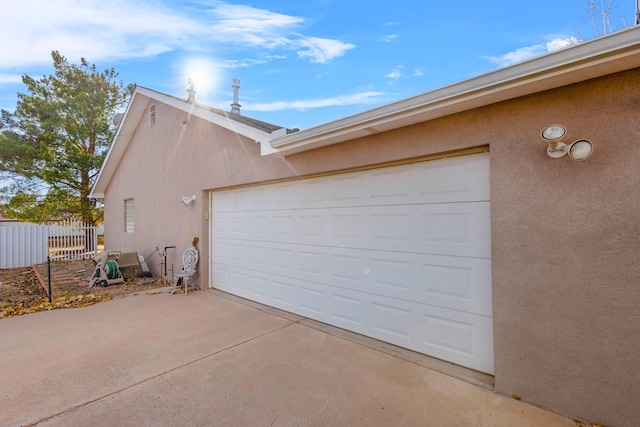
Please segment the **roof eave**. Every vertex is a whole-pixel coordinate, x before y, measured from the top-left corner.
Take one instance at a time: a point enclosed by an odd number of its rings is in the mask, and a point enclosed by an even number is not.
[[[143,93],[153,99],[166,104],[183,111],[191,115],[201,118],[258,142],[269,142],[270,138],[270,133],[260,130],[239,122],[228,117],[219,114],[197,104],[193,104],[171,96],[145,88],[141,88],[140,92]]]
[[[306,130],[273,139],[270,144],[282,155],[289,155],[407,126],[491,104],[634,68],[640,66],[640,27],[635,27],[586,42],[527,61],[454,84]]]
[[[146,108],[147,102],[139,102],[139,87],[136,88],[125,110],[123,118],[118,127],[116,133],[103,162],[95,182],[88,197],[95,199],[104,199],[104,194],[111,178],[129,142],[134,134],[143,112]]]

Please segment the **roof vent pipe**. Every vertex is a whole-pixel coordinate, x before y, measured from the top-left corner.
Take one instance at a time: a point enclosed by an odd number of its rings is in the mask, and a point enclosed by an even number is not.
[[[187,89],[188,95],[187,102],[191,104],[195,104],[195,96],[196,92],[194,88],[196,86],[191,78],[188,79],[189,89]]]
[[[240,108],[241,106],[238,102],[238,90],[240,87],[240,80],[235,78],[233,80],[232,78],[233,96],[233,102],[231,105],[231,113],[235,114],[240,115]]]

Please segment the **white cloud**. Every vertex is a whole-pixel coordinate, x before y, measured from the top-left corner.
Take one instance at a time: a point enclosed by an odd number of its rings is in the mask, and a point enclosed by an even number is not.
[[[501,66],[509,66],[541,55],[547,53],[579,43],[578,39],[574,37],[559,37],[547,42],[519,48],[506,54],[499,56],[485,56],[484,58]]]
[[[304,22],[304,18],[285,15],[261,9],[257,9],[249,6],[241,5],[223,4],[211,10],[217,21],[213,26],[214,30],[228,34],[240,36],[244,34],[262,34],[268,37],[283,28],[287,28]]]
[[[267,57],[262,59],[233,59],[219,60],[214,64],[216,68],[227,69],[238,69],[251,67],[256,65],[263,64],[268,62],[272,59],[283,59],[279,57]]]
[[[484,57],[500,66],[506,66],[521,62],[526,60],[540,55],[547,52],[546,48],[544,44],[538,44],[532,46],[522,47],[517,49],[513,51],[497,57],[493,56]]]
[[[384,42],[390,42],[395,39],[399,37],[399,35],[395,34],[391,34],[381,39],[380,40]]]
[[[253,111],[277,111],[297,109],[298,110],[304,110],[314,108],[355,105],[372,104],[379,100],[376,98],[384,94],[382,92],[370,91],[355,94],[319,99],[288,101],[281,101],[269,103],[259,103],[253,104],[243,103],[243,109]]]
[[[563,38],[556,38],[547,43],[546,44],[547,50],[550,52],[568,47],[579,43],[579,39],[575,37],[567,37]]]
[[[21,83],[22,79],[21,75],[13,74],[4,74],[0,73],[0,84],[4,84]]]
[[[402,75],[402,71],[400,70],[404,67],[401,66],[397,66],[399,67],[393,68],[391,72],[385,75],[386,78],[395,80],[401,77]]]
[[[424,76],[424,71],[421,69],[415,69],[414,72],[414,77],[419,77]]]
[[[311,62],[316,63],[325,63],[330,60],[344,55],[347,51],[356,47],[355,45],[348,43],[344,43],[337,40],[312,37],[307,37],[296,42],[301,46],[303,50],[299,50],[297,53],[300,58],[310,58]]]
[[[166,0],[40,0],[19,0],[3,6],[3,22],[0,28],[0,40],[12,40],[0,49],[0,69],[11,70],[36,65],[49,65],[51,50],[58,50],[73,61],[83,56],[91,62],[107,59],[120,59],[150,57],[170,51],[216,51],[222,48],[238,48],[245,51],[249,49],[263,60],[267,53],[281,55],[288,51],[296,51],[299,57],[321,64],[340,56],[356,46],[338,40],[309,37],[295,32],[306,20],[302,17],[287,15],[243,5],[227,4],[219,1],[211,2],[212,6],[204,6],[201,0],[178,2]]]
[[[5,19],[0,29],[0,38],[13,41],[6,44],[0,52],[0,64],[5,68],[13,68],[50,63],[50,52],[57,49],[66,56],[76,58],[83,56],[93,60],[108,58],[122,58],[152,56],[173,49],[185,40],[184,35],[193,34],[194,29],[189,20],[160,7],[149,8],[142,4],[122,1],[104,2],[93,0],[59,0],[55,2],[32,0],[24,0],[13,3],[3,11]]]

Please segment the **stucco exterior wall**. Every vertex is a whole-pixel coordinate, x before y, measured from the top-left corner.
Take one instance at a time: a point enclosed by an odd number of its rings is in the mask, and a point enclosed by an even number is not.
[[[496,390],[508,395],[517,394],[526,400],[562,413],[606,425],[629,426],[637,424],[640,414],[637,398],[640,394],[640,349],[638,338],[640,331],[640,266],[638,262],[640,226],[637,213],[640,208],[640,121],[640,71],[629,72],[529,97],[511,105],[495,106],[497,114],[510,116],[518,132],[491,145],[492,259],[496,361]],[[549,159],[535,142],[535,129],[556,122],[566,125],[571,141],[585,137],[595,144],[594,156],[583,162]]]
[[[195,235],[201,238],[200,282],[208,281],[208,190],[364,166],[486,145],[490,148],[492,257],[496,391],[585,421],[618,426],[634,426],[640,418],[640,344],[640,264],[637,257],[640,252],[640,172],[640,69],[629,71],[477,109],[409,127],[282,158],[275,155],[260,158],[258,144],[159,104],[156,127],[149,129],[144,117],[107,191],[105,202],[105,241],[107,248],[131,248],[148,255],[156,246],[176,245],[180,254]],[[595,154],[585,162],[549,158],[539,134],[542,128],[556,122],[568,128],[568,140],[587,138],[595,144]],[[124,198],[135,197],[136,233],[123,233]],[[199,198],[194,206],[186,207],[179,202],[179,196],[193,194]],[[179,269],[179,257],[169,260]]]

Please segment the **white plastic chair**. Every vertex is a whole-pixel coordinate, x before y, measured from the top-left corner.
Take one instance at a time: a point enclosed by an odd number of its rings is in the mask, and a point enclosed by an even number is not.
[[[195,246],[192,246],[185,250],[182,257],[183,269],[179,272],[174,275],[174,283],[173,288],[170,293],[172,296],[175,292],[178,285],[181,279],[184,288],[184,295],[187,295],[188,284],[189,280],[195,281],[194,276],[196,272],[196,266],[198,259],[198,252]]]

